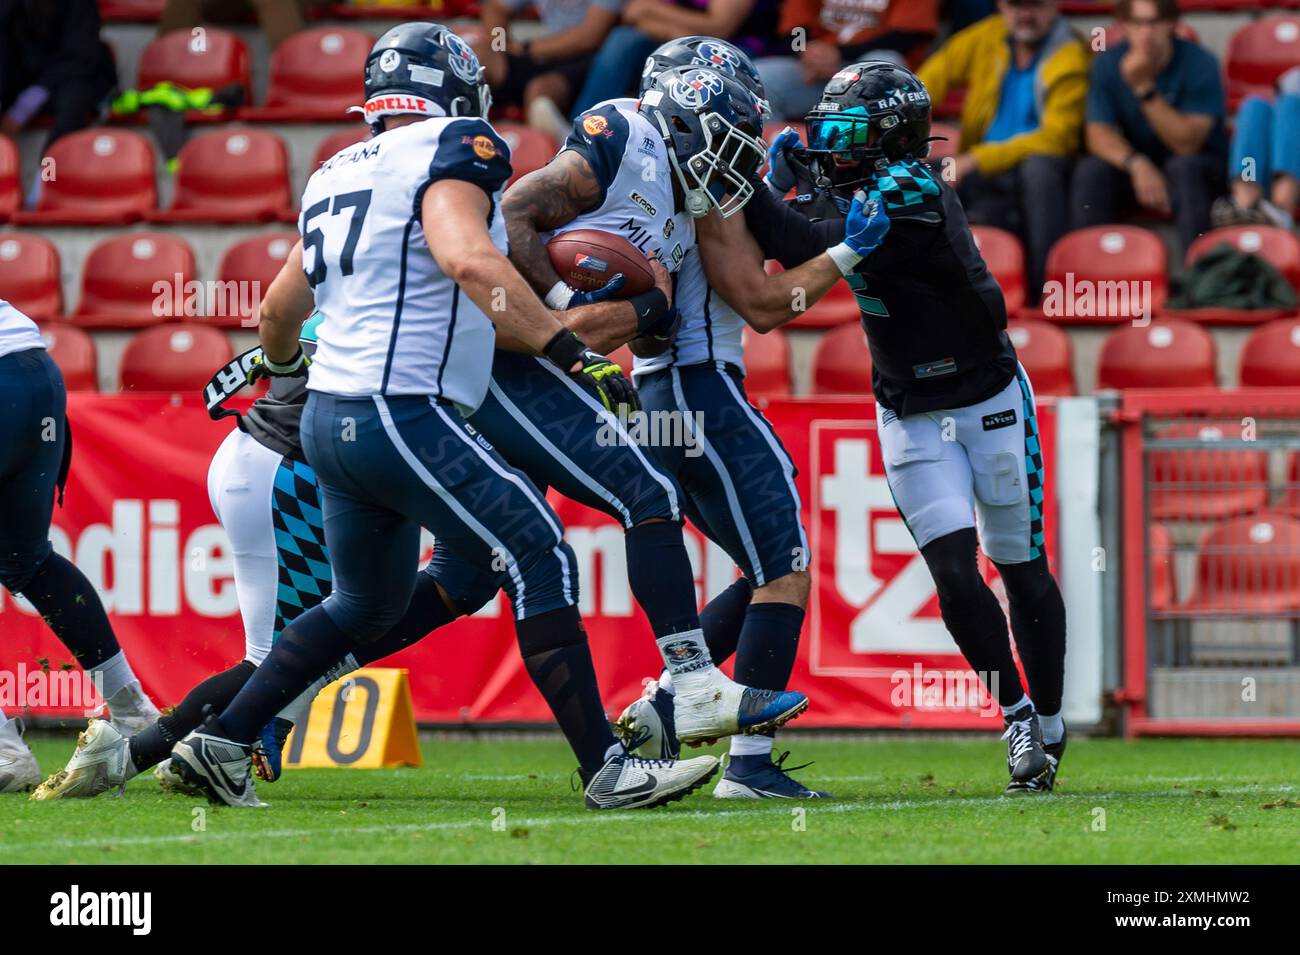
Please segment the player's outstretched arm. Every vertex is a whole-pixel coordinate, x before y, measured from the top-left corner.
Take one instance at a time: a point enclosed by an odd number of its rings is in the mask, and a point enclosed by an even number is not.
[[[259,307],[258,334],[267,367],[271,370],[289,366],[300,353],[299,339],[302,325],[314,306],[313,292],[306,279],[302,263],[303,251],[300,239],[290,252],[286,261],[268,289]]]
[[[766,333],[791,321],[820,299],[842,278],[851,273],[861,260],[878,246],[889,228],[889,220],[877,201],[867,202],[861,194],[855,199],[844,225],[844,241],[801,264],[772,275],[764,272],[762,251],[744,223],[737,217],[725,220],[714,214],[696,223],[702,261],[710,284],[757,332]]]

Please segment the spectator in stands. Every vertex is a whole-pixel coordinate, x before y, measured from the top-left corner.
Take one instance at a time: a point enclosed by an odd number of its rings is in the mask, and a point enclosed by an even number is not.
[[[1047,252],[1067,228],[1069,170],[1080,145],[1090,56],[1088,47],[1058,12],[1056,0],[999,0],[997,13],[953,35],[918,71],[936,105],[952,90],[965,86],[957,154],[944,162],[942,174],[957,190],[971,222],[1003,227],[1020,234],[1027,247],[1028,299],[1036,301],[1041,291]]]
[[[14,138],[38,113],[53,116],[53,123],[44,145],[44,151],[59,137],[90,125],[118,80],[111,51],[99,36],[101,21],[96,0],[0,0],[0,132]]]
[[[1175,36],[1179,0],[1119,0],[1114,10],[1127,38],[1094,60],[1087,103],[1086,144],[1088,154],[1076,166],[1072,188],[1071,228],[1110,223],[1123,211],[1135,205],[1174,215],[1183,249],[1209,227],[1211,203],[1225,191],[1224,163],[1228,143],[1224,126],[1225,96],[1215,55],[1194,42]]]
[[[866,60],[888,59],[901,65],[923,51],[933,38],[937,24],[937,0],[783,0],[778,35],[791,43],[792,51],[780,56],[763,58],[756,62],[776,118],[801,119],[817,102],[827,81],[845,64]]]
[[[645,58],[661,43],[684,36],[707,35],[729,40],[755,59],[789,49],[777,35],[779,0],[626,0],[622,15],[622,24],[613,30],[597,54],[572,110],[574,116],[607,98],[635,94]]]
[[[597,50],[618,22],[624,0],[538,0],[534,3],[546,32],[532,40],[520,42],[510,38],[508,26],[513,16],[531,4],[531,0],[485,0],[480,17],[484,35],[476,47],[496,104],[524,106],[531,125],[541,128],[562,142],[569,128],[564,115],[582,85]]]
[[[1241,104],[1236,117],[1236,128],[1232,141],[1228,174],[1231,179],[1230,195],[1217,200],[1211,213],[1214,226],[1237,224],[1271,224],[1286,228],[1295,227],[1294,214],[1300,203],[1300,66],[1287,71],[1280,79],[1278,97],[1272,102],[1259,97],[1250,97]]]
[[[189,29],[208,23],[240,23],[251,14],[255,14],[271,48],[277,47],[284,39],[304,29],[306,16],[311,7],[320,5],[324,0],[167,0],[158,27],[159,36],[176,29]]]

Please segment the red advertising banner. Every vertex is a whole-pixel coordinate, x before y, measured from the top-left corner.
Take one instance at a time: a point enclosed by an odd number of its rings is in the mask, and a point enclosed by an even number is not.
[[[808,693],[812,703],[800,726],[884,728],[969,728],[993,718],[972,691],[974,682],[940,620],[935,592],[922,559],[893,505],[884,476],[872,406],[858,399],[792,399],[772,402],[765,410],[798,467],[797,482],[812,550],[813,594],[792,687]],[[68,405],[76,448],[65,504],[54,513],[54,548],[73,559],[99,588],[120,641],[147,690],[159,705],[174,705],[196,683],[241,658],[244,643],[227,540],[208,503],[207,474],[210,458],[232,424],[210,422],[200,400],[177,396],[72,394]],[[409,668],[416,720],[441,724],[549,722],[549,715],[519,661],[507,599],[500,594],[493,605],[440,631],[383,664]],[[630,593],[621,528],[606,515],[552,496],[580,564],[582,604],[603,695],[612,716],[641,692],[642,681],[661,668],[650,630]],[[30,672],[46,665],[58,671],[72,657],[25,603],[0,589],[0,672]],[[738,572],[723,552],[689,527],[687,533],[701,603],[730,583]],[[1046,401],[1040,409],[1040,433],[1050,480],[1055,444],[1054,411]],[[32,705],[30,715],[80,717],[80,710]],[[1054,546],[1055,504],[1049,496],[1046,520],[1049,554]]]

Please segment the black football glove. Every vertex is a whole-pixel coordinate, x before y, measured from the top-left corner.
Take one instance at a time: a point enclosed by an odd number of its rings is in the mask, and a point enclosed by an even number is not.
[[[624,375],[620,366],[605,356],[590,349],[572,332],[566,329],[557,333],[543,350],[544,355],[559,368],[591,386],[596,392],[606,410],[620,416],[639,410],[640,404],[636,390]]]

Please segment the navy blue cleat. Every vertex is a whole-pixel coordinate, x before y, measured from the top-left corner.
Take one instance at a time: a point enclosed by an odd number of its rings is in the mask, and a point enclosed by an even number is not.
[[[258,778],[267,782],[275,782],[280,777],[282,770],[282,751],[288,735],[293,728],[293,723],[278,716],[271,719],[263,729],[258,739],[253,743],[252,754],[253,768]]]
[[[769,755],[741,756],[730,755],[723,778],[714,789],[714,797],[720,799],[823,799],[832,798],[831,793],[810,789],[790,776],[791,772],[808,767],[811,763],[786,768],[784,764],[790,753],[786,750],[774,762]]]

